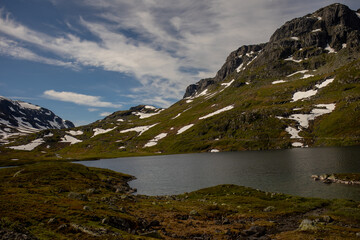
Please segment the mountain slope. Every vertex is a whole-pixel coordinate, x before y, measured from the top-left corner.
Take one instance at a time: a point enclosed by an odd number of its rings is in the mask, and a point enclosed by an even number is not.
[[[56,129],[71,128],[75,126],[72,122],[62,119],[49,110],[26,102],[18,101],[14,101],[0,96],[0,142],[8,143],[8,139],[14,136],[23,135],[40,131],[46,129]]]
[[[241,47],[230,54],[225,63],[215,77],[201,80],[187,88],[183,99],[164,110],[141,106],[125,111],[119,111],[100,121],[68,131],[51,131],[54,136],[46,139],[46,131],[19,140],[15,145],[28,144],[36,140],[45,142],[32,152],[36,158],[57,158],[61,157],[82,159],[87,158],[110,157],[162,153],[179,153],[213,151],[228,151],[274,149],[310,146],[339,146],[358,145],[360,141],[360,68],[360,14],[341,4],[334,4],[307,15],[287,22],[272,35],[268,43]],[[22,156],[19,152],[3,148],[9,156]]]

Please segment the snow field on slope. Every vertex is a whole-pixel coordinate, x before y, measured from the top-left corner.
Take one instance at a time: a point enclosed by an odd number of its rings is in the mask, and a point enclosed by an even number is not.
[[[209,118],[216,115],[226,111],[228,111],[234,108],[234,105],[230,105],[230,106],[225,107],[214,112],[199,118],[199,120],[200,120],[204,119]]]
[[[158,123],[155,124],[146,126],[140,126],[124,130],[120,131],[120,133],[125,133],[129,132],[134,131],[139,133],[139,137],[140,136],[145,132],[151,128],[157,125]]]
[[[158,135],[154,137],[154,138],[144,145],[144,149],[146,147],[151,147],[157,145],[158,141],[166,137],[167,135],[167,133],[162,133]]]
[[[304,99],[309,98],[317,94],[318,90],[316,90],[310,89],[312,90],[304,91],[299,91],[293,94],[292,101],[292,102],[296,102],[296,101]],[[315,88],[319,89],[323,88],[327,86],[334,81],[335,78],[330,78],[332,79],[327,79],[321,83],[315,85]]]
[[[29,144],[17,146],[8,147],[8,148],[16,150],[18,150],[31,151],[43,143],[44,143],[44,141],[41,137],[40,139],[36,139],[29,143]]]
[[[95,136],[109,132],[117,128],[118,127],[114,127],[114,128],[107,129],[105,130],[106,129],[97,128],[93,129],[94,135],[91,137],[95,137]]]
[[[61,137],[61,141],[59,142],[70,143],[70,145],[71,145],[82,142],[82,140],[77,139],[74,137],[69,135],[65,135],[62,139]]]

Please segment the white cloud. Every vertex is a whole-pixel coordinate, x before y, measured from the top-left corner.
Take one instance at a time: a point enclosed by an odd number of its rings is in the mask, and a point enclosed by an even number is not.
[[[244,44],[267,42],[271,34],[287,20],[307,14],[335,1],[329,0],[309,1],[273,0],[269,1],[259,0],[246,1],[234,0],[184,0],[180,1],[158,0],[139,0],[135,1],[119,0],[81,0],[72,2],[61,0],[48,0],[57,5],[65,4],[83,9],[91,8],[91,14],[87,14],[85,18],[78,17],[78,22],[71,22],[67,19],[64,20],[65,25],[86,31],[97,37],[97,41],[76,35],[79,31],[72,33],[64,32],[55,36],[34,30],[16,21],[3,10],[0,10],[0,33],[36,48],[55,54],[62,60],[49,59],[13,42],[0,40],[5,47],[0,50],[0,54],[61,66],[86,66],[103,68],[104,70],[125,73],[135,77],[141,86],[131,90],[138,96],[142,96],[154,104],[170,105],[174,100],[181,98],[187,85],[205,77],[212,77],[221,66],[229,53]],[[192,71],[182,71],[188,68]]]
[[[112,114],[112,112],[103,112],[99,114],[99,116],[106,117]]]
[[[95,108],[88,108],[88,111],[91,112],[99,111],[99,109]]]
[[[57,100],[67,102],[71,102],[76,104],[81,105],[96,107],[104,107],[119,108],[123,105],[119,104],[114,104],[110,102],[107,102],[101,101],[101,97],[97,96],[93,96],[87,95],[71,92],[67,92],[61,91],[63,92],[59,92],[52,90],[48,90],[44,92],[43,96],[50,99]]]

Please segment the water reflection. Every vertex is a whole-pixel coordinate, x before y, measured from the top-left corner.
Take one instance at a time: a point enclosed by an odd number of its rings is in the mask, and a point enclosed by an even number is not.
[[[81,162],[83,165],[106,168],[136,176],[137,180],[131,182],[131,186],[138,188],[139,194],[156,195],[183,193],[220,184],[234,184],[252,187],[266,191],[281,192],[295,195],[312,197],[335,198],[341,197],[360,200],[360,187],[337,184],[328,185],[314,181],[309,177],[313,174],[340,172],[360,172],[360,161],[358,160],[360,153],[360,147],[352,147],[350,148],[314,148],[271,151],[233,152],[221,153],[207,153],[141,157],[123,158]]]

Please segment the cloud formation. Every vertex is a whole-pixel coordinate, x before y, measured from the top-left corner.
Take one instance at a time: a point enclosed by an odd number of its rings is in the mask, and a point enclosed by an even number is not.
[[[36,31],[17,21],[4,10],[0,10],[0,33],[5,34],[0,40],[0,54],[33,61],[59,66],[77,68],[84,66],[101,68],[107,71],[113,71],[127,74],[137,80],[140,86],[132,89],[130,94],[147,103],[165,107],[182,97],[186,86],[197,81],[202,78],[214,76],[229,53],[242,45],[264,42],[268,41],[271,34],[287,20],[304,15],[336,1],[330,0],[321,0],[317,1],[309,0],[300,1],[286,0],[254,0],[250,1],[230,0],[184,0],[180,1],[166,0],[136,0],[132,1],[120,0],[79,0],[71,3],[63,0],[48,0],[56,6],[68,4],[80,9],[92,10],[86,17],[78,16],[76,21],[65,19],[64,23],[70,29],[61,29],[57,35]],[[42,55],[35,49],[40,49],[56,55],[58,59],[51,59]],[[87,37],[73,30],[75,25],[77,30],[89,32],[93,37]],[[23,42],[32,48],[26,48],[18,42]],[[356,0],[343,0],[342,2],[353,2]]]
[[[61,91],[63,92],[59,92],[52,90],[48,90],[43,93],[44,97],[55,100],[74,103],[80,105],[95,107],[102,107],[119,108],[123,105],[119,104],[113,104],[115,103],[101,101],[101,97],[97,96],[93,96],[87,95],[71,92],[67,92]]]

